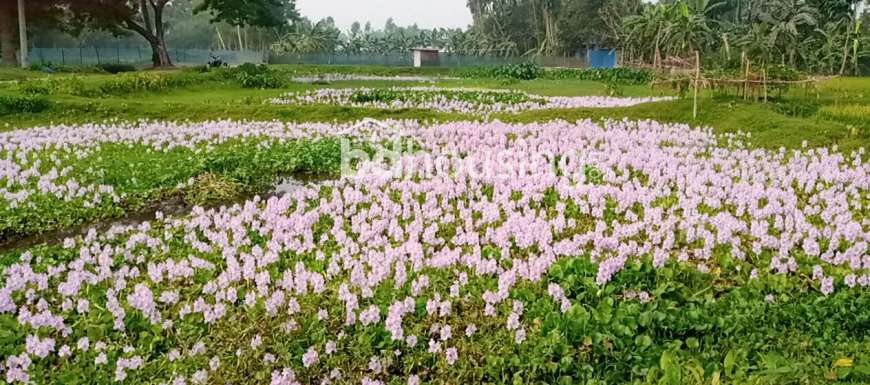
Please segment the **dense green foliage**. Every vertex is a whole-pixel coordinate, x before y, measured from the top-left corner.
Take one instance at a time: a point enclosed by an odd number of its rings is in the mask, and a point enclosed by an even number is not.
[[[468,5],[475,19],[472,31],[482,36],[481,41],[514,54],[573,55],[590,47],[601,46],[621,49],[623,61],[650,65],[690,67],[694,64],[694,51],[699,50],[707,67],[727,66],[735,61],[739,64],[742,51],[755,63],[773,63],[786,64],[809,72],[834,74],[857,73],[870,62],[870,27],[867,22],[869,16],[857,14],[857,0],[675,0],[652,2],[637,0],[561,0],[547,1],[525,0],[470,0]]]
[[[484,104],[488,105],[500,103],[509,105],[530,102],[543,102],[524,93],[515,91],[501,92],[494,92],[463,90],[421,90],[417,91],[396,89],[368,89],[354,92],[349,99],[356,103],[365,103],[376,102],[388,104],[397,101],[419,103],[439,99],[456,100],[476,104]]]
[[[114,74],[125,72],[134,72],[137,70],[135,66],[128,64],[117,64],[108,63],[104,64],[97,65],[97,68],[107,73]]]
[[[494,351],[482,353],[482,362],[488,362],[493,370],[484,373],[484,379],[497,383],[573,384],[580,383],[708,384],[712,381],[737,384],[808,384],[822,378],[837,379],[860,383],[870,380],[870,352],[867,347],[868,338],[860,331],[870,320],[870,312],[864,310],[870,298],[858,291],[847,291],[826,299],[816,291],[776,276],[750,280],[747,274],[735,277],[699,273],[686,266],[670,265],[663,269],[654,269],[649,261],[631,265],[613,282],[603,289],[594,282],[597,266],[586,255],[560,262],[550,270],[549,279],[564,286],[570,298],[576,298],[578,303],[563,315],[549,299],[538,297],[543,288],[534,285],[518,290],[517,297],[534,304],[526,309],[540,326],[539,336],[520,352],[510,347],[493,347]],[[656,300],[645,304],[628,293],[647,291]],[[842,358],[852,360],[848,365],[836,362]],[[735,262],[723,256],[720,262],[730,264]]]
[[[21,81],[17,86],[22,93],[30,95],[55,95],[60,94],[101,98],[147,92],[159,92],[182,88],[214,81],[224,81],[233,82],[244,88],[267,89],[282,88],[286,83],[287,75],[264,65],[245,64],[239,67],[210,69],[206,67],[197,67],[177,72],[147,72],[125,73],[95,81],[85,81],[79,76],[35,78]]]
[[[285,78],[287,76],[277,72],[266,65],[256,65],[248,63],[231,69],[218,69],[217,71],[219,76],[235,80],[244,88],[274,89],[281,88],[286,83]]]
[[[99,82],[86,82],[78,77],[61,77],[41,79],[26,80],[19,83],[18,87],[24,93],[32,95],[51,95],[64,94],[89,97],[101,98],[126,95],[143,92],[158,92],[191,85],[207,81],[208,77],[185,73],[155,73],[139,72],[137,73],[126,73],[111,77]]]
[[[4,96],[0,95],[0,116],[9,114],[24,113],[36,113],[41,112],[51,107],[51,103],[47,98],[34,96]]]
[[[558,69],[551,69],[543,72],[543,78],[554,80],[561,80],[570,79],[595,81],[607,83],[639,85],[648,84],[654,80],[655,76],[651,71],[641,69],[625,68],[601,68],[579,69],[560,68]]]
[[[278,0],[208,0],[196,2],[196,8],[190,0],[171,1],[167,0],[141,1],[91,0],[39,0],[27,2],[31,8],[28,12],[36,11],[42,22],[37,22],[40,32],[50,35],[59,30],[79,37],[83,31],[104,31],[116,36],[135,34],[142,39],[139,46],[146,45],[152,49],[152,62],[155,67],[172,67],[172,62],[168,52],[167,33],[169,17],[164,18],[165,14],[175,13],[176,19],[179,23],[183,23],[178,16],[189,19],[196,13],[210,13],[212,23],[225,23],[236,27],[253,26],[275,29],[287,27],[298,17],[294,1]],[[18,41],[11,35],[14,31],[8,28],[0,28],[0,41],[4,52],[16,52]],[[17,22],[17,13],[9,11],[13,2],[3,2],[1,15],[3,24]],[[242,40],[240,31],[238,40]]]
[[[488,66],[474,67],[464,70],[463,76],[473,78],[473,77],[494,78],[518,80],[530,80],[539,78],[543,72],[543,68],[531,63],[526,63],[522,64],[511,64],[496,66]]]
[[[652,71],[642,69],[624,68],[587,68],[583,69],[571,68],[545,68],[529,63],[524,64],[512,64],[497,66],[488,66],[474,67],[460,71],[461,76],[472,78],[490,78],[514,80],[532,80],[536,79],[561,80],[586,80],[607,83],[640,85],[647,84],[653,81],[655,76]]]

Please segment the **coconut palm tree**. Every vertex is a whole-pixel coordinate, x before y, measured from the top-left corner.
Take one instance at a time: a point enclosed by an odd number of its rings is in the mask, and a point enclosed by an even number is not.
[[[293,53],[300,54],[311,53],[334,52],[339,45],[340,31],[335,27],[334,22],[331,18],[326,18],[314,23],[307,19],[304,19],[296,23],[293,27],[293,31],[282,37],[282,39],[275,43],[272,48],[276,53]]]

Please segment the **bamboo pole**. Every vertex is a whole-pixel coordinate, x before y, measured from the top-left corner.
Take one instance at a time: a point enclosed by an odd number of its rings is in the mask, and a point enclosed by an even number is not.
[[[745,67],[746,56],[746,52],[745,51],[741,51],[741,54],[740,67],[742,71]],[[740,85],[737,85],[735,88],[736,93],[739,95],[740,91]],[[743,90],[745,96],[745,85]]]
[[[747,100],[749,95],[748,96],[750,84],[750,65],[751,67],[750,61],[747,57],[745,61],[744,86],[744,100]]]
[[[695,71],[694,87],[693,108],[693,119],[697,121],[698,109],[698,99],[700,78],[701,74],[700,67],[700,58],[699,51],[695,50],[695,62],[696,66]]]

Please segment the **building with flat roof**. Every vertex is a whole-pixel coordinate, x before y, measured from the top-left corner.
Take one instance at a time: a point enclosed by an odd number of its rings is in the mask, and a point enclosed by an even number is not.
[[[440,59],[440,53],[439,49],[435,48],[412,48],[411,50],[413,62],[413,67],[431,66],[435,66],[439,65]]]

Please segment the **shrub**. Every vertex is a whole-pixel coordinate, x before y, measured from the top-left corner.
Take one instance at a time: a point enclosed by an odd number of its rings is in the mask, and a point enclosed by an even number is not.
[[[101,64],[97,66],[97,67],[106,72],[111,74],[115,74],[125,72],[135,72],[137,69],[133,65],[125,64]]]
[[[510,64],[495,66],[484,66],[471,68],[462,72],[462,77],[477,78],[493,78],[502,79],[525,80],[530,80],[538,78],[542,74],[543,69],[535,64],[531,63],[524,63],[522,64]]]
[[[608,84],[631,85],[638,85],[647,84],[653,81],[655,77],[654,73],[648,70],[643,69],[625,68],[595,68],[579,69],[563,68],[561,69],[553,69],[545,71],[541,77],[552,80],[586,80],[603,82]]]
[[[201,74],[210,72],[210,67],[206,65],[197,65],[199,66],[186,67],[182,69],[183,74],[184,73],[194,73]]]
[[[41,112],[51,107],[51,102],[46,98],[39,96],[0,96],[0,115],[20,113],[36,113]]]
[[[78,95],[84,93],[86,88],[84,82],[78,77],[68,76],[70,77],[56,78],[52,77],[39,79],[32,79],[19,82],[18,88],[22,93],[33,96],[38,95],[49,96],[47,95],[65,94]]]
[[[281,88],[285,84],[282,78],[276,71],[272,70],[266,65],[257,65],[250,63],[245,63],[232,70],[235,80],[244,88],[258,88],[262,89],[275,88]]]
[[[49,62],[45,63],[35,63],[30,65],[29,69],[33,71],[37,71],[51,73],[80,73],[84,74],[107,73],[107,71],[98,65],[61,65],[54,63]]]
[[[239,66],[231,68],[214,68],[210,69],[211,75],[213,79],[234,81],[244,88],[254,88],[265,89],[282,88],[285,84],[284,77],[282,74],[266,65],[259,65],[251,63],[246,63]]]
[[[101,83],[95,87],[87,88],[83,88],[72,93],[72,95],[94,97],[121,96],[139,92],[158,92],[180,87],[184,87],[203,82],[209,80],[209,77],[196,73],[184,72],[172,74],[154,73],[146,73],[127,74],[122,74],[111,78]]]
[[[97,88],[98,96],[115,96],[128,94],[145,91],[156,91],[165,89],[169,87],[170,83],[167,76],[161,74],[149,73],[141,73],[131,76],[120,76],[107,81],[103,83]]]
[[[501,78],[523,80],[530,80],[538,78],[543,71],[542,68],[532,63],[526,63],[522,64],[512,64],[495,67],[493,70],[494,77]]]
[[[820,105],[817,101],[810,99],[790,99],[779,101],[773,104],[774,110],[784,115],[795,117],[809,117],[814,115],[818,112]]]
[[[647,84],[653,81],[655,77],[653,72],[644,69],[622,68],[599,68],[577,69],[571,68],[545,69],[533,63],[512,64],[497,66],[478,67],[466,70],[461,73],[462,77],[477,78],[493,78],[513,80],[530,80],[539,78],[553,80],[586,80],[597,81],[615,85],[634,85]]]

